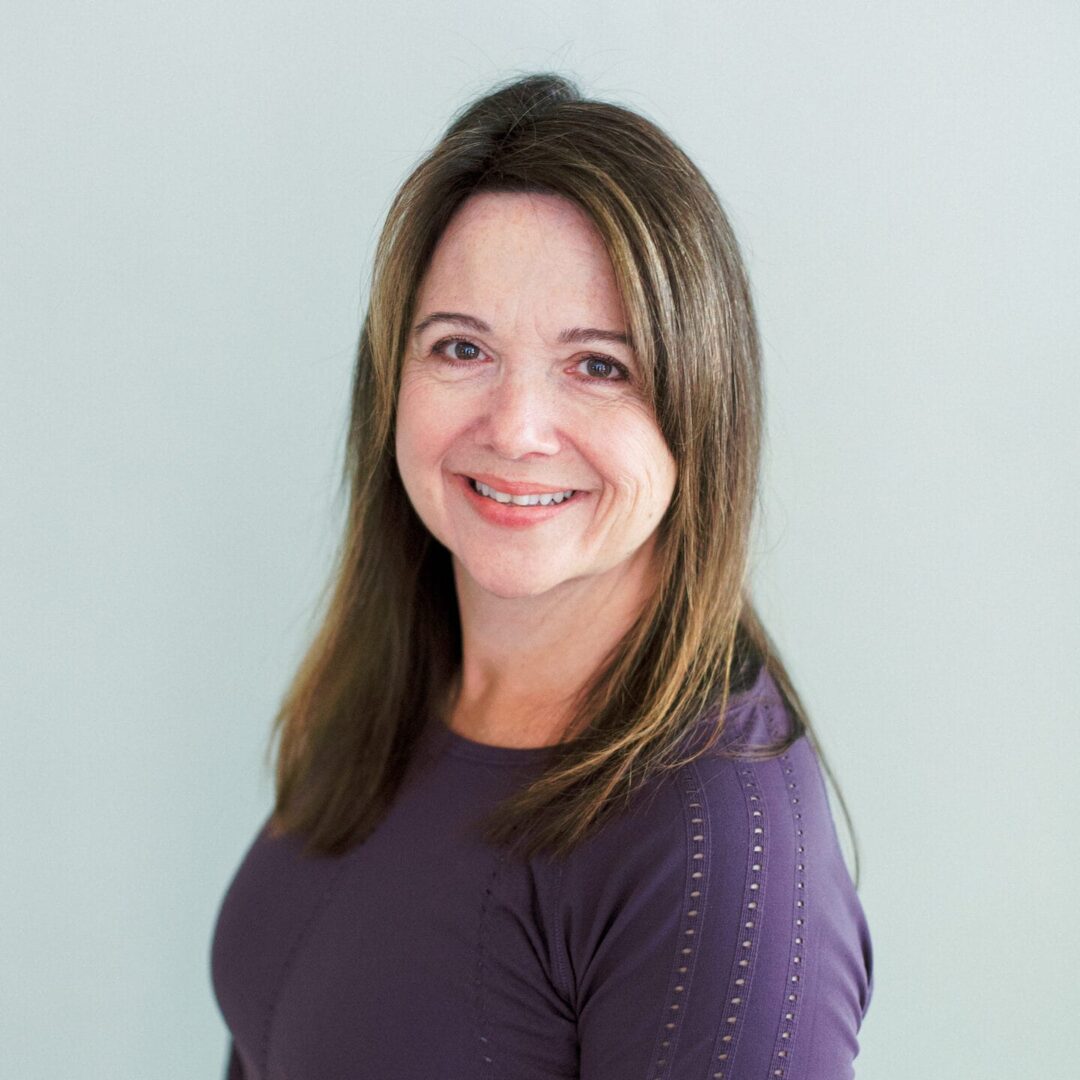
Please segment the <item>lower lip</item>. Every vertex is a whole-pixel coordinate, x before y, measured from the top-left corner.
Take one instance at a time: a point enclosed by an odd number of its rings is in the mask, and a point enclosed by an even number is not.
[[[457,480],[463,487],[466,497],[479,514],[487,521],[493,524],[513,528],[526,528],[554,518],[585,498],[587,493],[578,491],[570,498],[558,504],[527,506],[502,503],[485,496],[474,490],[468,477],[458,475]]]

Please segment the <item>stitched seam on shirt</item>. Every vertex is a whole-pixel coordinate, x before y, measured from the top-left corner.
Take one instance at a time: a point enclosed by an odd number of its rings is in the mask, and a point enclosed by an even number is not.
[[[262,1061],[262,1075],[269,1075],[269,1065],[274,1026],[287,983],[292,974],[294,966],[302,946],[312,931],[319,917],[327,906],[344,874],[347,864],[343,858],[335,874],[325,888],[321,898],[317,901],[292,945],[283,965],[276,992],[271,1001],[264,1023],[261,1043]]]
[[[568,954],[566,948],[563,899],[564,891],[564,860],[560,859],[554,862],[555,882],[555,908],[553,921],[554,943],[554,957],[557,976],[561,983],[560,992],[576,1016],[578,1011],[576,988],[572,984]]]
[[[768,863],[771,845],[768,817],[756,767],[749,760],[734,760],[729,763],[735,771],[745,807],[749,840],[744,874],[743,893],[739,912],[734,956],[709,1072],[710,1079],[722,1080],[739,1075],[734,1070],[747,1002],[750,994],[758,951],[764,909]]]
[[[653,1066],[649,1073],[650,1080],[657,1080],[670,1075],[676,1052],[681,1018],[685,1013],[685,1004],[689,999],[693,975],[699,949],[700,929],[705,917],[710,863],[707,807],[697,769],[691,763],[679,769],[677,773],[686,828],[686,851],[687,861],[682,900],[683,912],[667,997],[668,1003],[654,1047]]]
[[[474,1003],[475,1031],[479,1044],[478,1050],[483,1063],[481,1067],[486,1075],[493,1071],[493,1050],[488,1036],[484,1034],[486,1022],[486,1002],[484,976],[485,950],[485,925],[490,907],[490,902],[494,884],[502,866],[503,855],[500,851],[495,865],[490,873],[482,898],[477,930],[477,959],[474,980]]]

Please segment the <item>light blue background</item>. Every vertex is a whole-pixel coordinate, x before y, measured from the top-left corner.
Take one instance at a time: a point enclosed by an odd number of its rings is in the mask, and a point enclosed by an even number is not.
[[[891,3],[663,2],[431,3],[7,3],[0,38],[0,844],[0,1075],[11,1080],[218,1078],[227,1039],[208,982],[209,937],[222,893],[272,798],[264,756],[270,719],[305,645],[342,516],[338,487],[350,375],[370,252],[393,191],[464,99],[513,72],[554,67],[656,119],[706,171],[726,204],[750,265],[766,350],[769,434],[755,577],[760,604],[805,696],[855,816],[865,862],[862,893],[876,945],[876,987],[857,1070],[862,1080],[1045,1077],[1068,1067],[1077,1013],[1076,734],[1080,718],[1078,546],[1080,309],[1078,92],[1080,11],[1073,2]]]

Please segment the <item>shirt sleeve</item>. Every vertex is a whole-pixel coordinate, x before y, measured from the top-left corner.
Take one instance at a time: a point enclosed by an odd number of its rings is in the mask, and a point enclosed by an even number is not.
[[[561,904],[567,973],[578,1021],[581,1080],[620,1080],[631,1075],[664,1080],[728,1080],[751,1076],[781,1080],[837,1080],[852,1077],[859,1027],[870,997],[871,951],[866,922],[840,850],[817,758],[804,737],[782,756],[763,760],[704,757],[682,768],[565,869]]]

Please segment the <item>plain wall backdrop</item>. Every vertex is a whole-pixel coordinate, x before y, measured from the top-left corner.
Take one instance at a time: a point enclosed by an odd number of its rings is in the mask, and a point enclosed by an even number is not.
[[[861,1037],[860,1080],[986,1080],[1063,1075],[1080,1006],[1076,920],[1076,734],[1080,713],[1078,546],[1080,298],[1080,7],[1062,2],[855,3],[700,0],[517,3],[48,3],[7,0],[0,45],[0,1076],[5,1080],[179,1080],[221,1076],[227,1035],[209,986],[209,943],[220,899],[273,796],[264,754],[271,717],[306,643],[343,515],[339,486],[349,385],[373,243],[393,192],[464,100],[509,75],[552,68],[660,123],[705,171],[731,216],[752,276],[765,348],[768,432],[754,581],[760,608],[792,668],[854,816],[863,859],[862,895],[876,948],[875,995]]]

